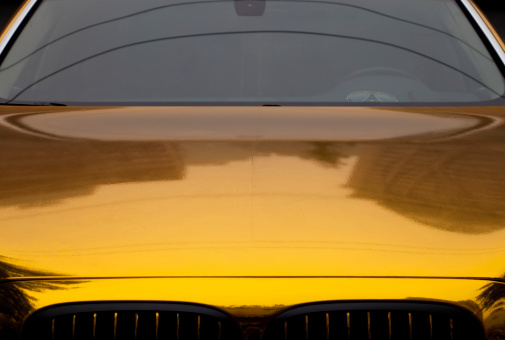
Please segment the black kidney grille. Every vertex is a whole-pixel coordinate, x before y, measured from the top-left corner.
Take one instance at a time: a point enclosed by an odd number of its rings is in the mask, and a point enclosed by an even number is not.
[[[445,304],[421,302],[363,302],[333,302],[304,305],[293,308],[279,314],[269,322],[263,334],[262,340],[485,340],[484,330],[480,321],[474,314],[464,309]],[[243,340],[243,333],[238,324],[228,315],[211,307],[177,303],[121,302],[117,303],[84,303],[52,306],[38,311],[28,318],[23,326],[21,340],[28,340]]]
[[[446,305],[422,303],[334,303],[307,306],[296,308],[280,315],[269,324],[265,333],[264,340],[481,340],[485,339],[484,332],[480,321],[471,313],[462,309]]]
[[[36,313],[28,319],[23,328],[22,339],[27,340],[160,340],[164,339],[179,340],[242,340],[242,333],[236,324],[224,313],[205,307],[180,304],[169,304],[165,305],[152,303],[141,304],[129,303],[113,303],[111,304],[91,304],[60,306],[49,308]]]

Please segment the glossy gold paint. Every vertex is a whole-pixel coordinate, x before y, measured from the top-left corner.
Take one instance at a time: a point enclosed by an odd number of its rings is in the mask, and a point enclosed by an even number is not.
[[[328,276],[501,277],[505,271],[504,223],[505,187],[502,108],[379,109],[347,108],[47,108],[38,112],[35,108],[2,107],[0,113],[3,150],[0,159],[2,165],[0,211],[2,255],[12,264],[47,271],[48,275],[85,277],[174,276]],[[373,121],[372,127],[365,129],[362,122]],[[122,112],[126,122],[119,123]],[[235,138],[230,132],[239,131]]]
[[[330,300],[405,299],[443,301],[464,306],[483,318],[488,329],[502,329],[503,321],[495,307],[502,299],[500,278],[505,270],[503,215],[505,211],[503,125],[503,108],[378,109],[354,108],[60,108],[2,107],[0,111],[2,154],[0,211],[2,259],[0,265],[3,296],[13,296],[3,304],[13,307],[18,323],[33,310],[49,305],[73,301],[124,300],[184,301],[207,304],[226,310],[241,320],[253,317],[266,317],[295,304]],[[129,140],[124,138],[133,130],[115,123],[122,112],[133,123],[146,116],[157,134],[137,133]],[[202,121],[232,122],[232,126],[206,125],[207,130],[198,132]],[[178,137],[171,138],[159,127],[176,125]],[[359,121],[375,120],[375,127],[364,134]],[[220,135],[235,128],[241,132],[237,137]],[[136,126],[137,132],[150,132],[149,125]],[[289,122],[291,131],[303,131],[296,135],[283,130]],[[323,134],[316,133],[323,124],[327,127]]]
[[[303,133],[288,135],[282,130],[292,108],[245,109],[241,108],[127,108],[56,108],[2,107],[0,113],[2,135],[0,221],[2,228],[0,269],[2,304],[11,314],[0,316],[1,323],[15,329],[33,310],[60,303],[84,301],[184,301],[215,306],[233,315],[245,329],[263,327],[273,314],[297,304],[333,300],[406,300],[447,302],[469,309],[482,320],[491,339],[497,334],[505,334],[504,315],[500,308],[504,296],[501,276],[505,270],[503,245],[504,175],[503,119],[505,112],[502,108],[374,109],[325,108],[295,109],[293,131],[307,125],[309,115],[312,123]],[[150,118],[154,126],[178,124],[179,138],[155,139],[149,134],[135,134],[129,141],[124,138],[132,130],[110,123],[122,112],[134,122],[140,114]],[[203,138],[193,136],[202,117],[211,120],[231,121],[247,135],[219,139],[219,130],[233,131],[233,127],[218,125]],[[355,119],[374,119],[381,129],[362,134],[353,134]],[[85,112],[90,118],[81,130],[71,127]],[[403,125],[382,124],[399,115]],[[316,134],[318,124],[327,125],[326,135]],[[105,140],[86,133],[100,130]],[[270,139],[264,140],[258,132],[267,131]],[[259,122],[250,117],[260,116]]]

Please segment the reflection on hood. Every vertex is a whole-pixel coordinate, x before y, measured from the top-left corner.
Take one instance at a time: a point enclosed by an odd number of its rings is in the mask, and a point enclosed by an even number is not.
[[[354,191],[353,198],[370,199],[387,208],[426,225],[445,230],[469,233],[485,233],[504,228],[505,211],[505,149],[485,147],[479,143],[446,143],[421,145],[406,143],[396,144],[368,145],[361,150],[358,163],[348,184]]]
[[[0,339],[11,339],[19,324],[32,309],[33,298],[30,296],[30,292],[38,292],[46,290],[60,289],[68,284],[77,283],[77,281],[72,282],[68,281],[43,281],[36,280],[32,281],[23,281],[8,283],[0,283]],[[39,277],[56,276],[56,274],[27,268],[12,264],[13,260],[0,256],[0,280],[15,277]]]

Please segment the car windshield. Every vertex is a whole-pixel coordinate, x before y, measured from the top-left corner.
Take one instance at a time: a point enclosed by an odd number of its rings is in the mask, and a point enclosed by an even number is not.
[[[298,0],[236,1],[140,0],[44,0],[0,63],[0,97],[7,103],[46,102],[94,105],[201,105],[205,104],[226,105],[364,105],[411,105],[502,102],[505,90],[503,77],[493,58],[455,0]]]

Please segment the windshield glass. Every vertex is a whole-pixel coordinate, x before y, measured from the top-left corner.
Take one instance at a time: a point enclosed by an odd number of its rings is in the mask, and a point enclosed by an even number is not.
[[[489,102],[500,98],[505,90],[503,77],[488,51],[458,5],[452,0],[350,0],[318,1],[304,0],[230,1],[146,0],[44,0],[6,55],[0,66],[0,97],[11,103],[40,102],[99,104],[224,104],[281,105],[290,103],[336,105],[409,103],[416,106],[422,103],[456,103]]]

